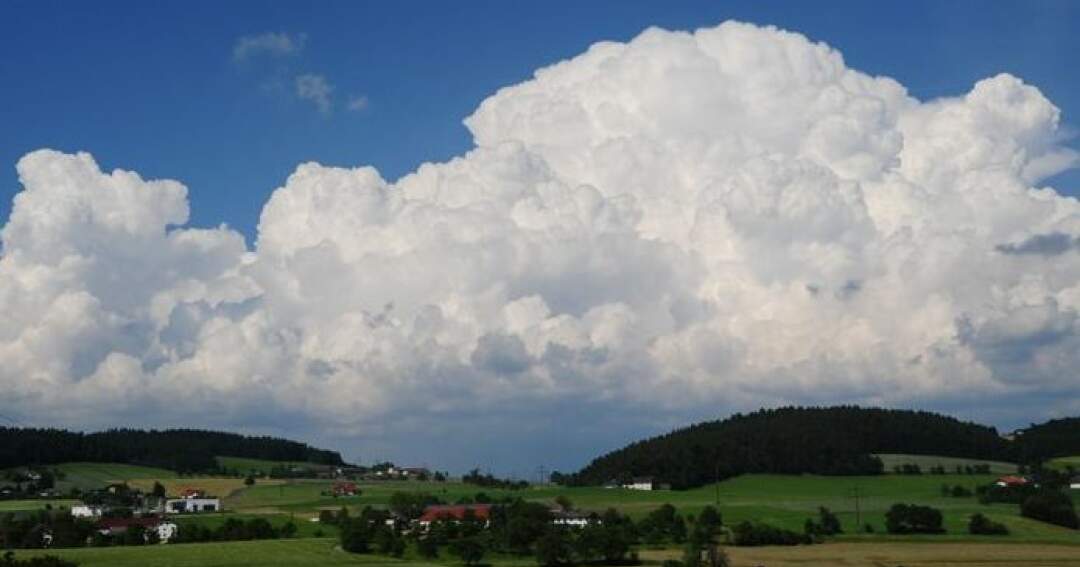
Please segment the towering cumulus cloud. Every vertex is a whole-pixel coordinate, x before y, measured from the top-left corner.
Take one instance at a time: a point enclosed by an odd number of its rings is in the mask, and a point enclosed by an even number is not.
[[[853,402],[940,407],[994,419],[1026,419],[1080,410],[1080,204],[1037,183],[1079,162],[1076,152],[1061,144],[1058,110],[1035,88],[1008,74],[987,78],[960,97],[919,102],[895,81],[847,69],[840,53],[797,34],[734,22],[688,34],[649,29],[629,43],[598,43],[576,58],[539,70],[533,80],[498,91],[465,120],[477,147],[448,163],[429,164],[391,184],[373,168],[342,169],[302,163],[265,205],[253,249],[230,229],[188,229],[185,187],[124,171],[102,172],[89,155],[38,150],[17,164],[23,188],[5,228],[0,273],[0,411],[62,424],[218,423],[255,429],[285,425],[391,447],[396,442],[478,430],[509,445],[527,438],[557,440],[567,428],[580,427],[605,446],[647,423],[782,403]],[[477,436],[456,443],[430,442],[435,460],[470,446]]]

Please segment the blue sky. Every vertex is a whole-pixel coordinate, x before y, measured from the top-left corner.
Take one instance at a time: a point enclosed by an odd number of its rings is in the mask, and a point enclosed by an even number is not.
[[[934,409],[1006,428],[1080,411],[1080,233],[1080,202],[1028,190],[1027,165],[1044,172],[1076,161],[1080,120],[1080,2],[343,2],[78,2],[9,0],[0,4],[0,225],[7,223],[0,273],[0,413],[28,423],[83,428],[192,425],[297,436],[356,455],[464,469],[486,463],[506,472],[539,463],[574,469],[604,449],[691,422],[770,405],[856,403]],[[749,25],[718,26],[694,38],[655,32],[601,58],[578,57],[558,73],[521,86],[539,68],[578,56],[597,41],[629,42],[650,25],[677,31],[710,28],[730,19],[792,30],[840,50],[849,69],[891,77],[922,101],[981,89],[967,101],[911,105],[891,82],[851,80],[829,53],[787,35]],[[300,163],[376,167],[387,181],[467,152],[475,145],[461,121],[493,96],[473,125],[484,148],[389,189],[364,173],[308,166],[277,194]],[[187,185],[193,227],[231,226],[234,231],[164,230],[186,207],[175,186],[108,177],[75,151],[89,151],[105,173],[118,168]],[[18,159],[42,147],[23,164],[28,190],[9,223]],[[1057,140],[1048,102],[1002,72],[1021,77],[1061,109],[1066,140]],[[1080,197],[1080,170],[1040,182]],[[268,218],[257,252],[253,240],[265,204]],[[906,120],[901,162],[898,120]]]
[[[831,2],[812,6],[804,2],[318,2],[72,2],[7,0],[0,10],[0,219],[6,219],[18,184],[13,164],[25,153],[43,147],[92,153],[105,170],[117,167],[138,171],[144,178],[175,178],[189,187],[193,226],[228,224],[253,239],[262,204],[300,162],[311,160],[340,166],[374,165],[391,181],[426,161],[444,160],[471,148],[472,140],[460,121],[496,89],[528,78],[536,68],[573,56],[598,40],[628,40],[650,25],[682,30],[710,26],[731,18],[796,30],[841,50],[850,68],[895,77],[919,98],[963,94],[976,80],[1008,71],[1039,87],[1062,110],[1065,123],[1080,124],[1080,74],[1075,72],[1075,54],[1080,52],[1080,3],[1066,1],[1018,2]],[[231,55],[238,39],[270,32],[307,35],[302,49],[291,57],[255,56],[238,65]],[[333,88],[334,109],[326,115],[308,101],[297,100],[291,80],[302,73],[323,75]],[[1080,175],[1073,171],[1051,180],[1062,192],[1080,196]],[[358,112],[345,109],[349,97],[367,97],[368,107]]]

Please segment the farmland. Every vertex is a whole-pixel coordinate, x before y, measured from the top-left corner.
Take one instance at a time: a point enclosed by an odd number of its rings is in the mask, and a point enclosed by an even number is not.
[[[218,456],[215,459],[219,467],[233,471],[244,475],[248,474],[267,475],[275,468],[291,468],[295,467],[306,468],[331,468],[326,465],[318,465],[297,461],[276,461],[238,457]]]
[[[1080,455],[1077,456],[1063,457],[1053,459],[1047,462],[1047,466],[1063,471],[1068,470],[1071,466],[1075,471],[1080,471]]]
[[[1018,466],[1014,463],[1007,462],[920,455],[896,454],[876,454],[883,462],[885,473],[893,472],[894,467],[909,464],[918,465],[924,472],[928,472],[932,467],[941,466],[948,472],[953,472],[958,467],[974,467],[980,465],[989,465],[991,474],[1012,474],[1017,472]]]
[[[174,472],[163,469],[122,464],[108,463],[73,462],[60,464],[54,467],[63,473],[64,478],[57,482],[57,488],[64,490],[74,487],[84,490],[98,488],[112,482],[121,482],[134,479],[153,478],[162,478],[176,476]]]
[[[830,567],[841,565],[852,567],[873,567],[899,565],[910,567],[986,567],[1019,566],[1066,567],[1077,565],[1077,547],[1063,545],[1006,545],[991,543],[891,543],[885,542],[863,543],[841,542],[814,546],[747,548],[726,548],[735,566],[766,565],[773,567]],[[333,567],[357,566],[380,567],[433,567],[439,565],[457,565],[450,558],[442,558],[435,563],[408,559],[400,560],[374,555],[351,555],[338,550],[335,539],[310,539],[282,540],[132,547],[94,548],[49,551],[49,553],[80,562],[81,567],[119,567],[153,565],[161,567],[236,567],[314,565]],[[665,559],[679,557],[679,550],[644,550],[641,555],[646,565],[657,565]],[[489,561],[493,567],[534,567],[537,563],[531,558],[500,558]],[[44,554],[39,551],[22,551],[18,556],[25,557]]]

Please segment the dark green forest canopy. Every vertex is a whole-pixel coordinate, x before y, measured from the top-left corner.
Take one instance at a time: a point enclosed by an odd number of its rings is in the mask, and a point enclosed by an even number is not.
[[[834,407],[787,407],[734,415],[726,419],[700,423],[630,445],[597,458],[567,481],[572,484],[596,485],[637,476],[650,476],[675,488],[689,488],[745,473],[812,474],[832,475],[879,474],[883,465],[872,453],[903,453],[1001,461],[1037,462],[1041,459],[1080,452],[1080,419],[1058,420],[1023,430],[1013,442],[1000,436],[996,429],[931,412],[838,406]]]
[[[209,471],[217,467],[215,456],[229,456],[281,461],[300,461],[330,465],[344,464],[339,453],[315,448],[303,443],[265,436],[247,436],[233,433],[188,429],[149,430],[115,429],[92,433],[74,432],[58,429],[24,428],[4,428],[0,429],[0,468],[28,465],[43,465],[77,461],[123,463],[158,467],[184,472]]]

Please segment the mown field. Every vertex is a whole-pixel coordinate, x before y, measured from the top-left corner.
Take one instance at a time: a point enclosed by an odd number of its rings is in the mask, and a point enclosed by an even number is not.
[[[1012,474],[1017,472],[1018,466],[1014,463],[996,461],[920,455],[900,454],[875,454],[883,461],[885,474],[891,473],[895,466],[901,466],[905,464],[917,464],[925,474],[934,466],[943,466],[947,472],[954,472],[957,466],[964,467],[982,465],[989,465],[992,474]]]

